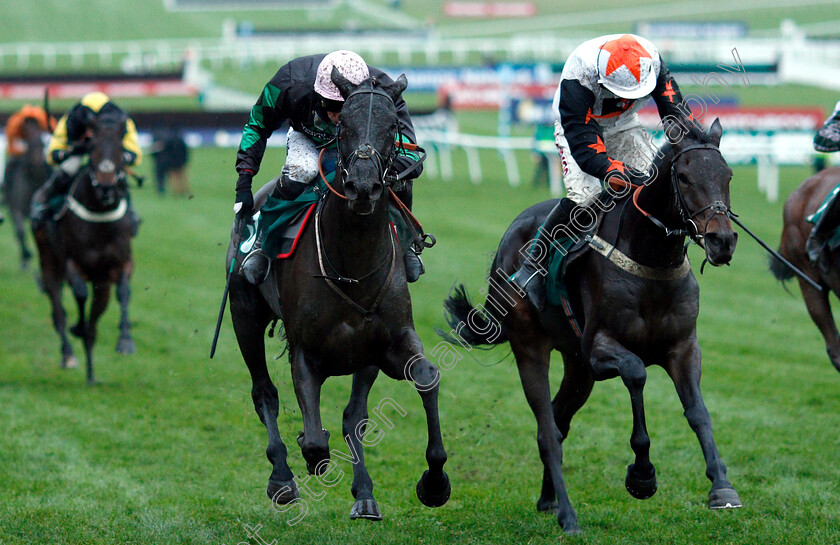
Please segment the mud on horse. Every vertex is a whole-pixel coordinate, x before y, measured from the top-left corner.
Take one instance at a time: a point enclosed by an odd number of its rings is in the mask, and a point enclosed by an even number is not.
[[[650,439],[646,429],[643,392],[647,365],[661,365],[673,380],[688,422],[698,437],[706,463],[706,474],[712,482],[709,508],[740,507],[741,502],[728,479],[712,435],[711,421],[700,391],[701,356],[695,328],[700,305],[698,285],[688,263],[684,248],[686,236],[704,246],[707,260],[715,266],[730,262],[737,241],[728,216],[731,171],[718,150],[722,127],[716,120],[708,135],[696,126],[672,145],[668,143],[659,151],[653,180],[610,204],[594,234],[587,240],[591,250],[570,255],[565,278],[570,294],[565,307],[573,310],[575,321],[570,321],[563,306],[549,306],[540,314],[508,278],[516,271],[532,239],[556,201],[548,201],[533,206],[519,214],[502,238],[492,266],[487,302],[481,311],[471,304],[461,284],[444,303],[452,330],[450,339],[475,345],[510,342],[526,397],[537,419],[539,452],[544,468],[542,489],[537,509],[557,513],[558,522],[569,534],[581,531],[567,493],[561,469],[562,443],[569,434],[571,419],[587,400],[595,382],[619,376],[629,391],[633,418],[631,444],[636,460],[628,467],[625,485],[632,496],[642,499],[652,496],[657,488],[655,469],[649,457]],[[551,401],[548,374],[551,351],[557,349],[563,354],[564,376],[556,397]],[[669,125],[665,134],[675,134]]]
[[[426,457],[428,468],[416,485],[417,496],[424,505],[436,507],[447,502],[451,488],[443,466],[446,461],[438,415],[438,369],[425,358],[420,340],[415,331],[401,250],[388,218],[390,192],[384,176],[394,156],[398,122],[394,103],[406,87],[405,76],[386,86],[371,78],[356,86],[334,69],[332,78],[346,100],[341,113],[338,138],[339,160],[334,186],[340,196],[330,193],[321,199],[315,219],[309,222],[291,258],[276,262],[266,282],[256,288],[235,272],[230,282],[230,309],[237,341],[253,380],[252,394],[255,410],[268,431],[267,456],[273,467],[266,492],[273,501],[284,504],[295,500],[298,492],[277,425],[278,395],[266,366],[265,333],[270,321],[282,317],[288,344],[293,384],[303,419],[303,433],[297,438],[310,475],[328,470],[330,462],[329,433],[322,427],[319,404],[322,383],[330,376],[353,374],[351,398],[343,414],[343,436],[354,455],[351,518],[382,518],[373,494],[373,484],[364,464],[363,442],[368,414],[368,394],[380,370],[395,380],[412,380],[421,397],[427,418],[428,438]],[[228,271],[232,260],[240,257],[232,243],[238,238],[234,232],[228,254]]]

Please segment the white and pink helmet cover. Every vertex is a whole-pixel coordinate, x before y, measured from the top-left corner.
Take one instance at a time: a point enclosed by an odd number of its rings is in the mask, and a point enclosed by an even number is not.
[[[326,55],[318,66],[314,86],[314,90],[321,96],[329,100],[338,101],[344,100],[335,84],[331,80],[332,67],[336,67],[343,76],[355,84],[359,84],[370,76],[368,67],[364,60],[356,53],[346,50],[338,50]]]

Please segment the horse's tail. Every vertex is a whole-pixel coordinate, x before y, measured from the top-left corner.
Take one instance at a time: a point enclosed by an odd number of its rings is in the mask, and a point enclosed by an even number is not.
[[[451,329],[448,333],[436,328],[436,333],[450,342],[475,346],[500,344],[508,340],[508,335],[499,318],[490,308],[485,307],[477,308],[471,303],[463,283],[453,287],[448,298],[444,301],[445,317]]]
[[[794,272],[778,258],[771,255],[769,258],[769,268],[774,277],[782,283],[793,278],[794,276]],[[779,251],[781,254],[781,247]]]

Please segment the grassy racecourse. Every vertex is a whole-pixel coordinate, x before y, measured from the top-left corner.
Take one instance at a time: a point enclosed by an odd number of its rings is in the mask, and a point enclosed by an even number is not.
[[[251,405],[249,377],[226,316],[216,359],[207,359],[224,279],[223,258],[231,216],[234,150],[196,150],[191,168],[194,199],[159,198],[150,186],[133,192],[136,205],[145,219],[135,246],[132,318],[139,353],[128,358],[114,353],[118,316],[115,299],[102,321],[96,352],[97,387],[86,387],[83,370],[59,370],[58,342],[50,324],[48,301],[37,290],[31,274],[20,272],[9,223],[0,227],[0,346],[3,350],[0,377],[0,544],[118,543],[219,545],[259,541],[250,539],[244,525],[262,525],[259,534],[267,543],[557,543],[562,534],[553,517],[535,512],[541,474],[534,425],[508,347],[467,355],[443,377],[441,415],[453,492],[449,504],[435,511],[419,505],[413,486],[424,469],[425,425],[420,399],[409,385],[381,378],[370,395],[372,405],[390,397],[406,410],[404,418],[390,412],[395,427],[365,453],[385,520],[378,524],[349,520],[351,464],[337,460],[345,475],[334,488],[310,484],[322,501],[308,500],[308,514],[294,527],[284,523],[299,511],[276,512],[263,492],[270,469],[264,455],[266,435]],[[659,475],[659,492],[649,501],[633,500],[622,487],[626,465],[631,462],[629,396],[619,380],[600,383],[575,420],[565,450],[567,487],[585,533],[575,543],[837,543],[840,538],[838,449],[840,445],[840,377],[830,365],[796,288],[790,296],[769,276],[763,251],[743,233],[732,266],[699,276],[702,300],[699,334],[705,362],[704,393],[715,427],[717,444],[746,507],[737,511],[711,512],[705,507],[709,485],[698,443],[686,422],[671,382],[660,368],[651,368],[646,393],[652,458]],[[490,155],[482,185],[425,178],[416,189],[416,211],[441,243],[425,255],[428,272],[412,289],[417,329],[428,351],[437,343],[432,327],[443,325],[441,303],[453,281],[465,281],[475,297],[500,235],[519,210],[548,194],[543,189],[509,188]],[[737,166],[732,186],[734,211],[773,246],[779,238],[781,203],[770,204],[756,191],[755,168]],[[306,468],[294,439],[302,425],[284,356],[271,364],[281,398],[280,430],[289,447],[292,471],[303,477]],[[340,417],[349,393],[349,377],[330,379],[322,395],[324,423],[332,432],[331,448],[347,451],[340,439]],[[787,195],[807,174],[806,168],[782,168],[782,194]],[[563,373],[558,356],[551,376],[555,389]],[[695,247],[689,251],[697,270],[702,256]],[[280,160],[270,149],[265,170]],[[280,344],[271,340],[271,353],[280,353]]]

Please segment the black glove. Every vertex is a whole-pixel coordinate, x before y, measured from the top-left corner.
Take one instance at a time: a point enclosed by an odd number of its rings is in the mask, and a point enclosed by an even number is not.
[[[252,175],[247,172],[241,172],[236,185],[236,199],[234,209],[239,219],[243,219],[249,220],[253,214],[254,201],[251,189],[252,183]]]

